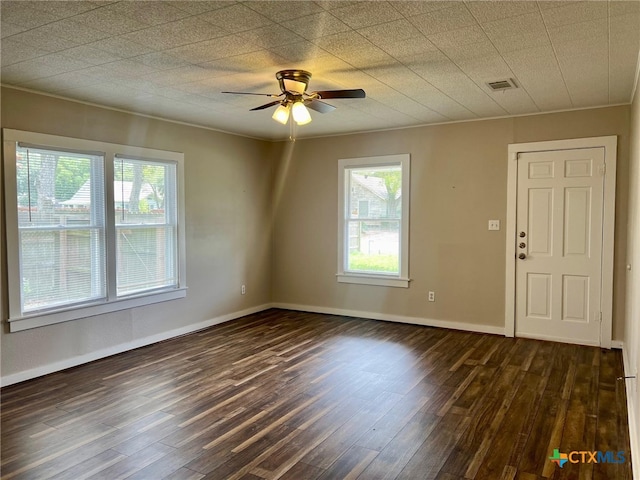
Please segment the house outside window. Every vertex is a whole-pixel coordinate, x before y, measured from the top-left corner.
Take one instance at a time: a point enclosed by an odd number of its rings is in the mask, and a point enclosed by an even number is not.
[[[15,331],[178,298],[185,297],[185,270],[183,189],[181,183],[183,154],[4,129],[4,140],[10,330]]]
[[[339,237],[338,282],[355,283],[400,287],[408,287],[408,254],[410,159],[408,154],[350,159],[339,160]]]

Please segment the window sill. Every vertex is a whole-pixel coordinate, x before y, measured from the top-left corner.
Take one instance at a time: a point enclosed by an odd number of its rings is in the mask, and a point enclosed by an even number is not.
[[[129,297],[109,302],[104,302],[79,306],[77,308],[44,312],[37,312],[8,320],[10,332],[15,332],[89,317],[112,312],[168,301],[186,297],[186,287],[157,292],[152,294],[141,295],[133,297]]]
[[[408,288],[409,286],[410,279],[406,278],[392,277],[388,277],[377,275],[355,274],[339,273],[341,274],[337,274],[337,279],[339,283],[363,284],[364,285],[382,286],[404,288]]]

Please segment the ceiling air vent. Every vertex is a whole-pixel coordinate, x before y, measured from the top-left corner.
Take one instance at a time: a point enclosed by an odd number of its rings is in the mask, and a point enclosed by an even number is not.
[[[512,79],[505,79],[492,82],[488,82],[487,84],[490,89],[494,91],[500,91],[514,88],[518,88],[514,80]]]

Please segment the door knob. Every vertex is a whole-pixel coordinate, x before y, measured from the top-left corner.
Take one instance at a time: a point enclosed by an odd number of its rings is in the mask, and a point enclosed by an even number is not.
[[[519,245],[519,248],[525,248],[526,246],[527,245],[523,242],[522,241]]]
[[[520,237],[523,238],[527,235],[526,234],[524,231],[521,231],[519,234]]]
[[[526,257],[527,256],[523,253],[520,253],[518,256],[519,259],[524,260]]]

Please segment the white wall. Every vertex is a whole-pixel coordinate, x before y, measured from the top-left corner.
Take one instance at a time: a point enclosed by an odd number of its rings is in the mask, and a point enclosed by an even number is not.
[[[624,347],[625,375],[637,377],[626,380],[629,411],[630,429],[634,474],[634,478],[640,479],[640,383],[637,378],[640,367],[640,85],[636,85],[636,89],[631,111],[630,134],[630,162],[629,185],[628,236],[627,263],[630,267],[627,273],[626,318],[624,340]]]

